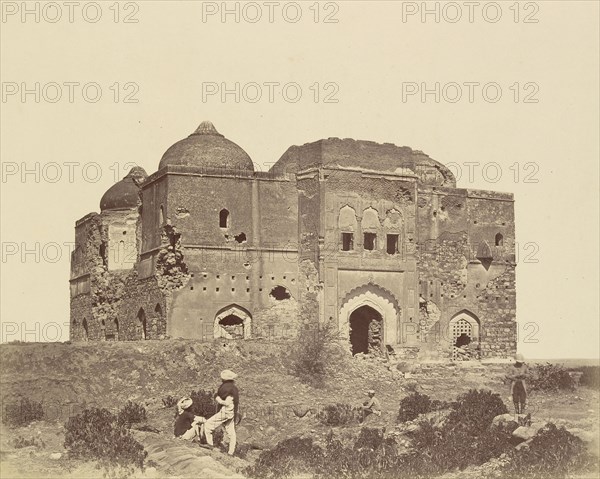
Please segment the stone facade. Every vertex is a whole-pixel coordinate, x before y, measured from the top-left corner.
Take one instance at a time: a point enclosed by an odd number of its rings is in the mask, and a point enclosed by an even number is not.
[[[511,194],[457,188],[451,171],[420,151],[388,144],[332,138],[289,148],[269,172],[255,172],[250,158],[241,148],[222,136],[206,121],[191,136],[175,144],[163,155],[158,171],[148,176],[138,167],[103,195],[100,214],[92,213],[76,222],[71,274],[71,340],[122,340],[176,338],[213,339],[294,338],[299,330],[331,321],[354,352],[372,352],[424,359],[464,359],[509,357],[516,352],[514,201]]]

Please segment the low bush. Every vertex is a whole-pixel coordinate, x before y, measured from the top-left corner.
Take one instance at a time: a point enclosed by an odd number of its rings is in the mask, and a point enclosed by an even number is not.
[[[291,363],[290,366],[292,373],[298,377],[301,381],[312,386],[319,387],[323,385],[325,378],[330,367],[337,362],[338,357],[336,348],[339,337],[339,333],[333,325],[326,323],[314,329],[301,330],[294,342],[291,349],[290,359]]]
[[[453,403],[437,400],[432,400],[428,395],[417,392],[414,392],[400,400],[400,406],[397,419],[398,422],[404,422],[414,420],[421,414],[425,414],[434,411],[450,408]]]
[[[257,479],[276,479],[314,473],[319,470],[324,458],[324,452],[319,446],[314,444],[312,438],[293,437],[279,442],[273,449],[262,452],[253,466],[246,469],[246,474]]]
[[[334,404],[330,404],[326,406],[318,412],[317,416],[321,423],[328,426],[341,426],[353,423],[357,423],[359,418],[359,410],[347,404],[341,403]]]
[[[569,373],[567,368],[561,365],[547,363],[534,366],[530,371],[530,377],[529,382],[532,388],[538,390],[572,390],[575,388],[575,384],[574,380]]]
[[[147,417],[145,407],[138,403],[128,401],[124,407],[119,411],[117,418],[118,423],[124,426],[130,428],[134,424],[140,423],[146,421]]]
[[[544,479],[551,477],[556,479],[570,477],[574,474],[590,473],[585,477],[593,477],[593,471],[597,471],[598,460],[588,453],[582,440],[567,431],[564,427],[558,428],[553,424],[549,424],[533,438],[528,448],[518,451],[513,451],[510,455],[510,461],[503,471],[507,476],[528,479]]]
[[[44,448],[46,443],[41,439],[37,439],[34,437],[27,439],[22,436],[18,436],[11,441],[11,445],[16,449],[18,449],[33,446],[37,448]]]
[[[494,417],[509,412],[499,394],[486,390],[480,390],[472,389],[457,397],[456,401],[452,404],[452,410],[447,419],[446,428],[453,429],[460,427],[469,430],[473,435],[484,431],[488,429],[492,423]]]
[[[108,471],[113,471],[117,468],[122,468],[128,471],[144,467],[144,460],[147,454],[142,445],[135,440],[128,429],[118,420],[117,416],[105,409],[94,408],[85,410],[80,414],[70,417],[65,426],[65,436],[64,447],[69,450],[69,454],[76,458],[95,460]]]
[[[350,445],[346,445],[330,436],[324,448],[315,444],[311,438],[296,437],[280,442],[274,449],[262,452],[255,464],[244,471],[248,476],[257,479],[276,479],[306,475],[316,479],[335,478],[350,479],[369,478],[380,479],[401,478],[422,479],[435,477],[473,466],[479,466],[495,458],[503,457],[508,462],[499,466],[504,468],[502,477],[516,477],[530,479],[540,479],[548,477],[559,477],[590,470],[595,463],[594,459],[585,452],[582,441],[563,429],[559,430],[551,424],[531,441],[530,448],[519,451],[514,449],[515,441],[511,434],[514,426],[492,426],[492,420],[496,415],[505,413],[506,409],[498,395],[485,390],[472,390],[459,396],[456,402],[451,404],[452,411],[448,420],[438,427],[428,421],[419,421],[419,428],[410,434],[410,449],[401,453],[393,437],[386,437],[382,429],[363,428]],[[440,402],[437,406],[447,408],[449,404]]]
[[[4,409],[2,419],[3,423],[13,427],[25,426],[36,420],[40,420],[44,418],[44,413],[42,403],[34,401],[24,397],[22,397],[15,401],[7,403]]]
[[[208,418],[214,415],[217,411],[216,401],[214,400],[215,392],[210,390],[206,390],[200,389],[200,390],[191,392],[190,397],[193,401],[192,405],[189,409],[189,411],[196,415],[202,416]]]

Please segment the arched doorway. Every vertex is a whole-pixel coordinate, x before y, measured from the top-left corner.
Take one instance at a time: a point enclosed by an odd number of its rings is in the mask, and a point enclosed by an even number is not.
[[[350,325],[350,342],[353,355],[360,353],[369,354],[381,354],[383,351],[383,319],[380,313],[376,310],[368,305],[364,305],[354,310],[350,315],[349,321]]]
[[[137,317],[139,322],[139,326],[141,333],[141,339],[144,339],[143,340],[147,339],[147,323],[145,311],[142,307],[138,312]]]
[[[382,348],[386,345],[394,345],[398,343],[399,339],[398,333],[399,329],[400,307],[397,300],[394,295],[384,288],[375,284],[370,283],[351,290],[341,304],[338,320],[340,336],[350,340],[351,328],[351,316],[361,307],[368,306],[377,313],[381,321],[381,338]],[[360,310],[364,312],[369,310]],[[357,315],[362,314],[359,311]]]
[[[480,359],[479,334],[479,320],[475,315],[467,311],[462,311],[454,316],[450,321],[449,326],[452,345],[452,360],[458,360]]]
[[[236,305],[231,305],[218,312],[215,318],[214,327],[214,338],[237,339],[247,339],[251,337],[251,316],[248,311]]]

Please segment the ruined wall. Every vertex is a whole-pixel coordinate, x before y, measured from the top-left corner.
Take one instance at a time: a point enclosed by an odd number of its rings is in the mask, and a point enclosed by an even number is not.
[[[80,283],[80,277],[71,281],[72,292],[71,305],[71,324],[72,328],[70,336],[72,340],[128,340],[141,339],[143,335],[148,339],[164,337],[166,326],[165,314],[159,316],[155,309],[158,304],[162,312],[166,312],[166,305],[163,294],[155,278],[139,282],[137,271],[130,267],[126,269],[122,267],[134,263],[137,258],[137,245],[140,240],[137,222],[138,216],[136,209],[119,211],[106,211],[98,215],[88,216],[84,223],[78,224],[76,236],[76,248],[77,256],[72,266],[72,271],[81,272],[86,270],[90,273],[83,277],[89,286],[80,291],[72,286]],[[145,309],[147,318],[146,335],[142,334],[143,328],[137,315],[141,307]],[[121,236],[128,236],[127,240],[130,248],[134,248],[134,252],[128,251],[118,246]],[[125,252],[127,256],[120,256]]]
[[[200,245],[223,246],[247,243],[254,244],[252,221],[252,182],[238,177],[222,177],[169,174],[169,184],[166,217],[182,236],[185,245]],[[221,229],[219,212],[224,209],[228,210],[227,227]]]
[[[167,193],[169,177],[161,171],[153,174],[146,180],[141,189],[140,194],[142,203],[141,212],[141,252],[146,252],[158,247],[161,242],[161,228],[166,222]]]
[[[174,215],[169,216],[170,223],[179,236],[180,250],[187,275],[182,285],[172,290],[169,311],[168,335],[172,337],[187,337],[212,340],[216,315],[231,306],[238,306],[251,316],[250,331],[245,332],[253,337],[277,336],[287,335],[297,322],[298,286],[297,237],[297,196],[294,182],[281,178],[252,178],[228,177],[221,178],[196,176],[184,179],[185,188],[214,197],[203,205],[169,192],[170,203],[185,205]],[[276,301],[270,294],[277,285],[286,288],[292,296],[289,300]],[[221,228],[219,212],[225,208],[229,213],[227,227]],[[172,274],[159,274],[165,281],[171,281]],[[240,242],[236,236],[244,232],[245,239]]]
[[[297,178],[298,192],[298,244],[298,280],[299,294],[298,298],[299,304],[298,312],[300,321],[304,329],[316,329],[315,325],[319,324],[321,317],[320,305],[322,304],[322,279],[319,273],[319,248],[321,224],[321,187],[319,179],[319,171],[313,171],[300,174]]]
[[[420,188],[418,202],[418,231],[419,235],[418,256],[420,307],[419,324],[405,342],[406,346],[419,348],[421,357],[451,357],[454,340],[452,319],[462,312],[473,314],[479,324],[478,353],[482,358],[511,356],[516,350],[516,300],[514,262],[514,214],[512,196],[507,194],[443,188]],[[500,244],[496,246],[496,241],[500,238]]]

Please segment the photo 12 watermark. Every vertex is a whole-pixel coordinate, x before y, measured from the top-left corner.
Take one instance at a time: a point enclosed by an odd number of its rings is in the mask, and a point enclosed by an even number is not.
[[[78,22],[93,24],[101,23],[134,24],[139,23],[140,3],[129,1],[101,1],[97,2],[63,1],[1,1],[0,5],[1,13],[1,22],[6,24],[17,23],[26,23],[35,24],[46,23],[51,24],[68,23],[73,24]]]
[[[57,162],[26,162],[4,161],[0,164],[1,174],[1,180],[2,184],[13,183],[46,183],[50,184],[63,183],[73,184],[78,183],[95,183],[108,178],[115,184],[128,174],[131,169],[138,166],[135,162],[115,162],[109,165],[102,165],[97,162],[81,162],[77,161]]]
[[[507,1],[497,2],[463,1],[459,2],[453,1],[402,1],[401,6],[401,17],[402,23],[463,24],[484,23],[495,24],[503,21],[518,24],[535,24],[539,23],[540,6],[538,2],[524,1]]]
[[[418,102],[423,103],[444,103],[453,104],[480,103],[495,104],[501,102],[508,102],[530,104],[536,104],[540,101],[539,97],[540,87],[538,83],[530,81],[516,82],[503,84],[493,81],[483,82],[477,81],[424,82],[409,81],[401,83],[402,103]]]
[[[201,19],[203,23],[215,22],[226,23],[271,24],[280,22],[294,24],[305,22],[329,24],[339,23],[339,16],[340,6],[338,2],[323,1],[304,2],[288,2],[268,1],[264,2],[246,1],[224,1],[220,2],[208,1],[202,1],[201,6],[202,15]]]
[[[140,102],[139,96],[140,88],[138,83],[130,81],[101,84],[93,81],[85,82],[75,81],[25,82],[7,81],[1,83],[1,101],[6,104],[23,103],[49,103],[53,104],[62,103],[82,103],[95,104],[100,102],[105,103],[113,103],[136,104]]]
[[[202,83],[202,103],[212,102],[229,103],[271,103],[282,102],[294,104],[302,101],[307,102],[331,104],[329,103],[339,103],[339,97],[340,87],[338,83],[329,81],[323,82],[314,82],[310,84],[302,85],[297,82],[281,82],[277,81],[257,82],[235,82],[231,83],[210,81]]]

